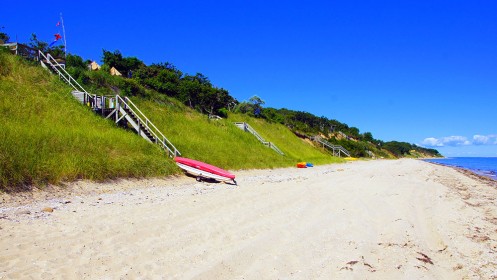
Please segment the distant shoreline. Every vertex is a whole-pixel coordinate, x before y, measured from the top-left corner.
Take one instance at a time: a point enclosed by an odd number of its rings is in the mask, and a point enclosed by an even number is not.
[[[429,163],[447,167],[453,168],[467,175],[475,176],[486,180],[488,179],[492,181],[497,183],[497,174],[495,171],[491,170],[477,169],[466,167],[449,164],[446,164],[439,162],[432,161],[435,159],[421,159],[424,161]],[[444,158],[440,160],[443,160],[445,159],[450,160],[450,158]],[[490,157],[493,158],[495,157]]]

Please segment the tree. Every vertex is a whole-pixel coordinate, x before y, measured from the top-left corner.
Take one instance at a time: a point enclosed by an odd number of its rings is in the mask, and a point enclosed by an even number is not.
[[[166,62],[166,63],[153,64],[147,67],[141,67],[133,72],[133,79],[135,79],[146,86],[166,95],[173,97],[179,97],[179,86],[183,74],[170,63]]]
[[[9,34],[7,34],[2,31],[0,31],[0,40],[4,42],[5,43],[7,43],[10,39],[11,38],[7,35]],[[4,29],[3,25],[0,29],[1,30],[3,30]]]
[[[32,33],[30,40],[29,46],[33,48],[41,51],[45,54],[48,50],[48,43],[38,40],[37,35],[34,33]]]
[[[261,98],[256,95],[253,95],[249,100],[250,103],[252,103],[252,105],[254,116],[258,117],[261,116],[262,110],[262,105],[266,104],[265,103]]]
[[[104,48],[103,53],[103,62],[110,67],[114,67],[126,76],[132,72],[146,65],[143,62],[135,57],[130,57],[124,58],[119,50],[115,50],[114,52],[106,51]]]
[[[353,137],[358,138],[360,134],[360,130],[356,127],[350,127],[349,132]]]
[[[253,104],[250,103],[246,101],[244,101],[236,105],[234,111],[239,113],[248,114],[252,114],[253,112]]]
[[[115,50],[114,52],[106,51],[104,48],[103,53],[103,57],[102,61],[107,65],[110,67],[115,67],[117,68],[121,64],[123,59],[122,55],[119,50]]]
[[[371,132],[365,132],[363,135],[364,142],[365,141],[374,142],[374,140],[373,136]]]
[[[39,50],[44,53],[50,53],[51,55],[52,56],[56,58],[60,58],[64,57],[65,53],[64,46],[62,45],[57,46],[53,47],[50,47],[48,43],[40,40],[38,39],[36,34],[32,33],[30,40],[30,43],[27,45],[33,48]]]
[[[277,109],[271,108],[264,108],[263,111],[263,115],[267,120],[275,122],[282,124],[284,124],[285,120],[285,118]]]
[[[409,152],[412,148],[412,145],[408,143],[404,142],[392,141],[388,142],[386,142],[383,146],[383,148],[388,150],[393,153],[396,157],[401,157],[409,153]]]
[[[83,61],[83,58],[77,55],[69,54],[68,54],[66,58],[66,67],[71,67],[78,68],[84,70],[86,70],[89,63]]]

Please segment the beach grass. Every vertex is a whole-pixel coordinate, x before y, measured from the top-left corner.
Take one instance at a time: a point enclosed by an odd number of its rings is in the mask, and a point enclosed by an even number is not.
[[[297,137],[287,128],[280,124],[272,124],[260,119],[251,118],[244,115],[230,114],[227,119],[211,120],[206,116],[176,103],[164,101],[159,104],[155,101],[134,98],[133,100],[152,120],[176,146],[185,157],[190,157],[229,169],[264,168],[270,168],[292,166],[301,160],[318,164],[341,162],[339,158],[333,157],[326,151],[315,147],[311,144]],[[277,146],[285,155],[280,154],[260,143],[252,134],[245,132],[233,124],[239,121],[243,121],[248,123],[263,137]]]
[[[92,113],[90,109],[78,103],[71,95],[68,86],[40,67],[31,66],[17,57],[4,53],[0,53],[2,68],[10,70],[0,76],[0,110],[2,138],[0,142],[0,190],[7,191],[22,189],[30,185],[40,186],[79,179],[101,180],[120,177],[141,177],[166,175],[179,172],[175,166],[157,146],[151,145],[134,133],[118,128],[112,121],[106,120]]]
[[[92,113],[88,107],[83,106],[70,95],[71,88],[42,68],[2,51],[0,58],[2,71],[0,75],[0,104],[1,130],[4,136],[0,144],[0,191],[22,190],[33,185],[41,186],[80,179],[101,180],[117,178],[164,176],[181,172],[157,145],[152,145],[132,131],[119,128],[110,120],[104,119]],[[116,87],[123,95],[134,95],[131,99],[181,152],[183,156],[206,162],[229,170],[252,169],[262,169],[293,166],[298,162],[303,161],[321,164],[339,162],[343,160],[331,156],[329,152],[297,137],[285,126],[246,116],[230,113],[228,119],[212,120],[176,100],[133,84],[127,84],[120,79],[101,73],[91,75],[101,75],[102,85],[110,81],[120,84]],[[252,135],[236,127],[233,123],[240,121],[247,122],[265,138],[283,151],[282,155],[263,145]],[[114,89],[100,89],[99,94],[111,94]]]

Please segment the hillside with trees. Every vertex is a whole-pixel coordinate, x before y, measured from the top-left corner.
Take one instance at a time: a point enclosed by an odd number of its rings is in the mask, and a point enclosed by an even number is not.
[[[113,52],[103,50],[102,60],[104,64],[102,68],[103,72],[113,67],[119,70],[126,77],[116,85],[112,85],[99,83],[99,74],[86,71],[85,67],[89,62],[76,55],[68,55],[67,68],[82,83],[92,86],[95,91],[102,93],[102,88],[117,90],[124,94],[142,96],[146,94],[137,86],[139,85],[155,91],[160,94],[177,99],[185,105],[203,114],[227,117],[229,112],[235,112],[285,125],[298,136],[305,136],[320,135],[330,142],[345,147],[356,157],[383,157],[387,158],[398,157],[437,157],[441,156],[437,150],[423,148],[410,143],[393,141],[387,142],[374,138],[371,132],[360,133],[359,128],[349,126],[337,120],[316,116],[311,113],[286,109],[264,108],[265,103],[259,96],[253,96],[247,101],[240,102],[230,95],[227,89],[215,87],[203,73],[192,75],[184,73],[169,62],[146,65],[136,57],[125,57],[117,50]]]
[[[119,126],[114,120],[102,118],[90,107],[83,105],[70,94],[73,88],[45,69],[36,61],[30,61],[11,54],[8,49],[0,48],[0,114],[3,137],[0,143],[0,192],[5,191],[29,190],[32,186],[42,187],[47,184],[56,184],[82,179],[101,181],[114,178],[127,178],[160,177],[182,172],[158,145],[152,145],[126,126]],[[104,71],[89,71],[83,61],[78,69],[73,62],[72,71],[80,71],[82,78],[98,92],[106,94],[119,93],[131,99],[146,116],[150,117],[156,127],[167,136],[183,156],[207,162],[228,170],[272,168],[294,166],[297,161],[308,161],[317,164],[326,164],[344,161],[330,155],[326,150],[318,149],[294,136],[285,126],[231,112],[229,118],[213,120],[193,109],[176,99],[144,87],[135,80],[112,75]],[[250,122],[264,138],[278,146],[286,155],[280,154],[260,143],[255,137],[232,124],[236,119]],[[76,56],[68,56],[69,60],[82,62]]]
[[[234,113],[241,114],[275,123],[284,125],[296,135],[302,138],[318,135],[330,142],[345,147],[355,157],[397,158],[402,157],[436,157],[441,156],[437,150],[423,148],[413,144],[395,141],[387,142],[374,138],[372,132],[360,132],[359,128],[353,127],[334,119],[329,119],[323,116],[319,117],[311,113],[283,108],[279,109],[263,107],[265,103],[261,97],[253,96],[247,101],[240,102],[230,95],[228,90],[213,85],[207,76],[201,73],[191,74],[185,73],[169,62],[161,62],[147,65],[137,57],[127,57],[117,50],[113,51],[103,50],[102,55],[103,64],[98,71],[91,71],[88,66],[92,62],[74,54],[68,54],[65,59],[67,71],[80,83],[94,94],[105,95],[119,94],[153,100],[160,103],[169,98],[173,98],[193,110],[206,115],[215,115],[225,118]],[[39,41],[34,33],[28,46],[63,57],[63,47],[50,48],[47,43]],[[112,76],[108,73],[113,67],[123,76]],[[0,36],[5,41],[9,41],[9,36],[2,32]]]

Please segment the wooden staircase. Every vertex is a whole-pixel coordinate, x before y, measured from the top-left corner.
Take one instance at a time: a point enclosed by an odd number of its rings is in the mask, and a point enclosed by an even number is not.
[[[78,101],[92,108],[93,111],[103,117],[113,119],[117,124],[134,129],[137,133],[148,141],[159,145],[171,158],[182,154],[179,151],[128,97],[122,97],[118,95],[108,96],[103,96],[90,94],[65,70],[65,66],[60,64],[49,54],[45,54],[39,51],[39,60],[42,66],[58,76],[63,81],[72,86],[74,90],[71,93]]]
[[[244,122],[236,122],[235,125],[241,129],[252,134],[264,145],[270,148],[271,148],[278,153],[282,155],[284,155],[284,153],[273,143],[267,141],[261,136],[248,124]]]
[[[311,140],[316,142],[331,150],[332,150],[333,156],[336,156],[341,157],[341,155],[342,153],[349,157],[350,157],[350,153],[346,149],[339,145],[334,145],[327,141],[323,138],[317,135],[309,137]]]

